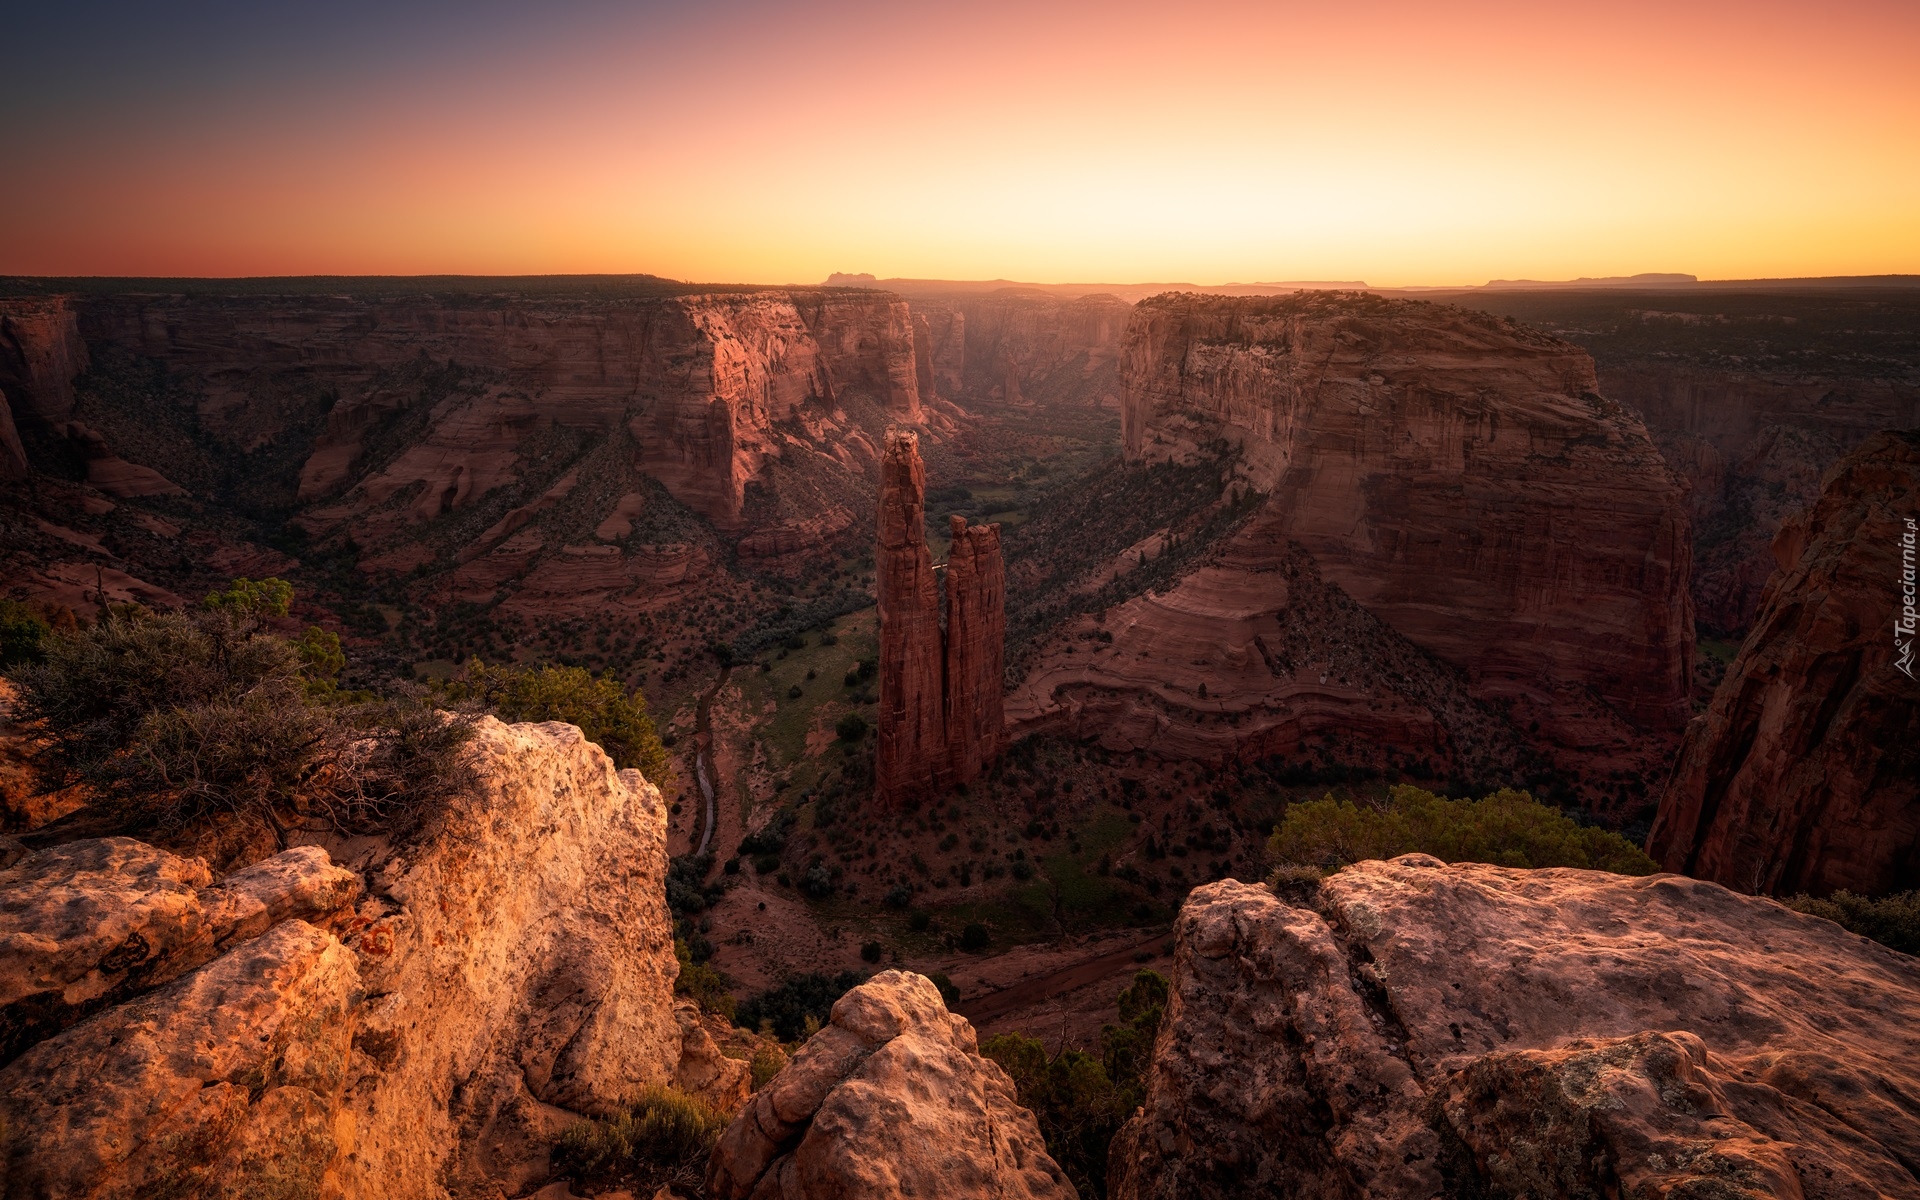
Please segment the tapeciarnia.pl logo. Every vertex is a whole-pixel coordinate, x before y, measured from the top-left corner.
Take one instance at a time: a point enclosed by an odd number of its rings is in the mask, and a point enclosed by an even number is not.
[[[1920,617],[1916,610],[1916,518],[1910,517],[1905,519],[1905,529],[1901,540],[1902,550],[1902,569],[1899,577],[1902,605],[1895,622],[1896,666],[1911,679],[1915,678],[1914,673],[1914,637]]]

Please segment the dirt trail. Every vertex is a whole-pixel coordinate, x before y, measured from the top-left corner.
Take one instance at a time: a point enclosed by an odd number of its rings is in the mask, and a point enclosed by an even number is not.
[[[1135,956],[1142,950],[1157,949],[1171,935],[1161,932],[1150,937],[1045,974],[1024,980],[983,996],[962,999],[956,1010],[978,1026],[1011,1012],[1101,980],[1136,962]]]
[[[696,708],[696,754],[695,771],[696,781],[704,800],[704,820],[700,838],[693,852],[697,856],[708,852],[717,823],[717,780],[713,760],[713,741],[710,716],[711,705],[728,680],[732,666],[722,666],[717,682],[699,701]]]

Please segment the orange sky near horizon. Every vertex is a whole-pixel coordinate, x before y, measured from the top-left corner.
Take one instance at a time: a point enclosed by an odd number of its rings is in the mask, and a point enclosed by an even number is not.
[[[1675,271],[1725,278],[1920,272],[1920,4],[1719,3],[979,4],[971,6],[580,3],[529,16],[479,4],[392,23],[347,12],[328,27],[236,17],[234,27],[128,35],[123,46],[101,29],[49,29],[29,76],[2,87],[10,117],[0,128],[0,273],[57,275],[480,274],[641,272],[704,281],[817,282],[836,269],[892,276],[1118,282],[1361,279],[1382,286]]]

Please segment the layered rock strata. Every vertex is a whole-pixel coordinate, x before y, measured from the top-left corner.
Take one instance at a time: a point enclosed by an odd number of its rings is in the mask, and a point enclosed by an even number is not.
[[[1156,297],[1136,305],[1122,369],[1124,446],[1135,462],[1193,461],[1205,446],[1225,440],[1237,455],[1239,484],[1266,496],[1259,516],[1271,545],[1304,547],[1326,578],[1413,643],[1466,673],[1474,696],[1539,727],[1542,740],[1572,748],[1593,742],[1593,701],[1640,729],[1676,735],[1687,715],[1692,642],[1688,525],[1681,486],[1634,415],[1597,395],[1592,359],[1576,347],[1508,320],[1426,304],[1342,292],[1268,298]]]
[[[913,432],[890,432],[882,462],[876,580],[879,620],[879,703],[875,795],[886,806],[973,780],[997,754],[1003,741],[1002,684],[1005,626],[1005,580],[997,526],[968,526],[963,518],[952,518],[953,544],[945,590],[945,629],[941,627],[933,568],[924,530],[925,473]]]
[[[1692,721],[1649,839],[1649,852],[1667,868],[1751,892],[1824,894],[1840,887],[1873,896],[1920,885],[1920,687],[1914,682],[1916,521],[1920,519],[1920,431],[1877,433],[1826,474],[1820,502],[1784,525],[1773,543],[1778,560],[1753,628],[1704,714]]]
[[[979,1054],[974,1030],[964,1018],[947,1011],[931,981],[917,974],[887,970],[835,1001],[830,1019],[732,1122],[712,1154],[704,1194],[717,1200],[803,1200],[864,1196],[952,1197],[956,1200],[1073,1197],[1076,1192],[1048,1154],[1032,1113],[1019,1106],[1013,1084],[997,1064]]]
[[[1004,289],[982,294],[915,298],[910,302],[924,343],[921,391],[926,395],[929,382],[940,397],[962,401],[1118,407],[1120,392],[1118,372],[1132,306],[1112,295],[1098,294],[1068,298],[1017,289]]]
[[[1319,883],[1316,894],[1291,904],[1264,887],[1222,881],[1193,891],[1178,921],[1172,994],[1150,1072],[1146,1103],[1115,1141],[1110,1194],[1120,1199],[1307,1196],[1380,1200],[1481,1196],[1895,1197],[1920,1195],[1920,962],[1818,920],[1713,884],[1664,875],[1636,879],[1574,870],[1522,871],[1412,856],[1351,866]]]
[[[71,302],[65,297],[0,297],[0,390],[12,399],[12,417],[54,423],[66,420],[74,407],[74,379],[87,369],[88,357]]]
[[[518,1195],[546,1178],[546,1149],[577,1114],[610,1113],[650,1084],[674,1082],[724,1104],[745,1094],[745,1066],[722,1059],[697,1015],[675,1011],[671,989],[676,969],[664,901],[665,813],[658,791],[633,771],[620,772],[571,725],[505,725],[485,719],[474,742],[480,792],[454,804],[431,832],[404,845],[338,843],[346,871],[318,846],[298,847],[212,884],[203,864],[120,838],[39,852],[0,876],[0,912],[10,924],[0,955],[10,1029],[33,1043],[0,1070],[0,1121],[36,1136],[5,1143],[7,1194],[84,1197],[313,1195],[331,1197],[438,1197],[485,1188]]]

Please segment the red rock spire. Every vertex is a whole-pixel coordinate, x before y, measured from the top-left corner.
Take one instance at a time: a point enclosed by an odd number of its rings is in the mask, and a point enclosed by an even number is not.
[[[1001,687],[1004,646],[1004,573],[997,526],[969,527],[962,518],[951,518],[954,537],[946,595],[947,626],[944,638],[939,623],[931,561],[924,534],[925,476],[913,432],[890,431],[883,456],[878,525],[877,584],[880,625],[879,698],[876,795],[883,805],[894,806],[913,796],[932,794],[975,778],[1000,750],[1003,735]]]

